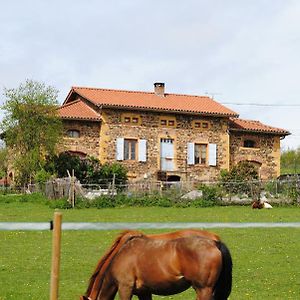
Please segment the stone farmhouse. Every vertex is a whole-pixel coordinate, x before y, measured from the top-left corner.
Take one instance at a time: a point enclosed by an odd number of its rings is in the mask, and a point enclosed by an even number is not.
[[[59,109],[59,114],[63,121],[65,133],[62,150],[81,156],[93,156],[99,159],[101,163],[110,162],[121,162],[128,170],[128,177],[132,182],[146,179],[155,180],[182,181],[189,180],[210,181],[218,179],[221,169],[229,170],[233,166],[242,161],[249,161],[256,166],[262,179],[276,178],[280,173],[280,140],[290,133],[286,130],[269,126],[257,121],[240,119],[237,113],[222,105],[209,97],[166,93],[164,83],[154,83],[154,92],[144,92],[81,87],[72,87],[63,104]]]

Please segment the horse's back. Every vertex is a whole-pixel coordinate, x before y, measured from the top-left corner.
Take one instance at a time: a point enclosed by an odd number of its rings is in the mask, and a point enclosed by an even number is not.
[[[198,281],[207,284],[207,279],[214,278],[219,274],[222,263],[221,255],[215,241],[205,238],[193,236],[194,237],[186,237],[173,240],[157,240],[144,237],[140,237],[132,239],[123,247],[115,258],[112,265],[112,270],[115,278],[119,281],[134,281],[137,290],[147,287],[153,293],[163,295],[173,294],[186,289],[194,282]],[[211,272],[215,272],[215,276],[211,276]]]
[[[203,237],[215,240],[215,241],[219,241],[220,239],[220,237],[216,234],[212,232],[207,231],[198,229],[183,229],[185,230],[181,230],[173,232],[158,234],[152,234],[148,235],[149,238],[158,239],[168,240],[186,237],[197,236]]]

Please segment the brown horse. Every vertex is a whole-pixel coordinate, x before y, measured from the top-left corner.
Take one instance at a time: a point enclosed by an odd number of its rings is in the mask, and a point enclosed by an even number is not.
[[[110,250],[115,249],[119,242],[124,238],[122,245],[111,260],[107,254],[102,259],[104,265],[106,259],[110,259],[104,271],[102,270],[98,284],[99,293],[96,299],[101,300],[113,300],[118,290],[121,300],[127,300],[131,299],[132,295],[137,295],[140,300],[148,300],[152,299],[152,294],[165,295],[169,295],[179,293],[192,286],[196,290],[198,300],[204,300],[209,299],[222,300],[227,299],[231,291],[232,273],[232,263],[230,254],[228,249],[222,242],[197,236],[192,236],[174,239],[152,239],[138,232],[124,232],[116,241]],[[92,299],[82,295],[82,299]]]
[[[118,237],[110,249],[106,253],[98,263],[93,274],[90,279],[88,288],[85,294],[85,299],[82,295],[81,300],[88,299],[92,300],[96,300],[99,293],[100,285],[100,280],[102,277],[104,271],[105,271],[111,260],[114,256],[120,249],[127,240],[134,236],[144,235],[140,232],[136,231],[125,231]],[[218,241],[220,240],[219,236],[214,233],[207,231],[196,229],[188,229],[168,233],[154,234],[150,234],[146,236],[152,239],[169,240],[182,237],[195,236],[199,236],[204,237]]]

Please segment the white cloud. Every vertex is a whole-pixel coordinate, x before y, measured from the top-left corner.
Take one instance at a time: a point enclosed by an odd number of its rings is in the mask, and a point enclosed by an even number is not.
[[[189,0],[178,2],[170,0],[144,0],[82,1],[84,0],[46,1],[29,0],[21,1],[11,0],[3,3],[1,8],[0,29],[0,87],[16,87],[27,78],[43,81],[58,88],[61,92],[59,96],[62,102],[72,85],[79,85],[138,90],[151,90],[154,81],[165,81],[168,92],[193,94],[216,93],[216,99],[222,102],[299,103],[300,86],[298,82],[300,66],[300,2],[295,0],[263,0],[243,1],[229,0],[225,2],[221,0]],[[240,112],[241,117],[260,120],[271,125],[290,129],[295,135],[283,141],[283,145],[297,147],[300,143],[300,137],[296,138],[299,108],[271,108],[232,106],[234,110]]]

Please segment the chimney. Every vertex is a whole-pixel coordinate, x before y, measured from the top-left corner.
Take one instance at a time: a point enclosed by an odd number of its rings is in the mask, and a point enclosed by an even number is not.
[[[154,92],[157,96],[164,97],[165,95],[165,83],[157,82],[155,83],[154,84]]]

